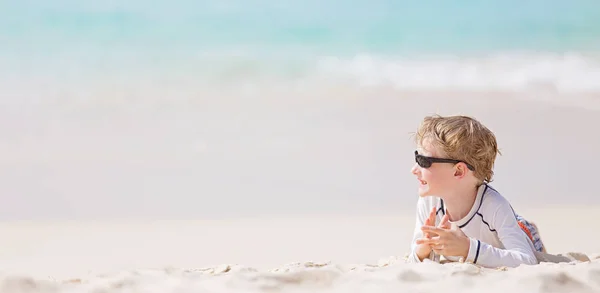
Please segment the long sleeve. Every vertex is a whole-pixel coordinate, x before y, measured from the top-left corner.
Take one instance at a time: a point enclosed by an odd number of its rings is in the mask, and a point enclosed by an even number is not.
[[[495,247],[478,239],[471,237],[469,252],[466,261],[486,267],[498,267],[502,266],[511,267],[516,267],[522,264],[526,264],[530,265],[537,264],[538,262],[533,249],[527,237],[518,224],[513,210],[508,202],[504,200],[499,200],[490,222],[489,229],[496,232],[500,241],[505,249]]]
[[[425,198],[419,197],[417,204],[417,207],[415,224],[411,246],[411,250],[407,261],[411,263],[417,263],[421,262],[416,254],[416,250],[417,246],[416,241],[417,239],[422,237],[423,235],[421,228],[424,224],[425,221],[429,215],[429,212],[432,206],[430,206]],[[431,252],[429,256],[430,259],[433,259],[435,253]]]

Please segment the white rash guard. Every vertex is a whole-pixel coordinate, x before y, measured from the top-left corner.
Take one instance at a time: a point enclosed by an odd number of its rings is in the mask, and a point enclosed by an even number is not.
[[[535,253],[536,250],[531,240],[518,224],[516,215],[508,201],[488,184],[484,184],[479,187],[474,205],[465,217],[455,222],[470,239],[470,245],[468,255],[464,262],[471,263],[490,268],[505,266],[510,267],[516,267],[522,264],[534,265],[538,263]],[[436,227],[440,222],[446,211],[443,201],[438,197],[428,196],[419,198],[417,205],[416,224],[411,245],[411,252],[408,257],[408,262],[420,262],[416,252],[416,239],[423,237],[421,229],[429,215],[432,208],[436,206]],[[430,260],[439,262],[441,257],[432,251],[429,256]],[[445,259],[452,261],[460,261],[460,257],[444,256]]]

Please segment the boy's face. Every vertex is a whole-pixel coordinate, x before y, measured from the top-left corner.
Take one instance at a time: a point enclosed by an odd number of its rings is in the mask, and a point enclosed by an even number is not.
[[[456,181],[454,177],[455,169],[453,164],[443,163],[433,163],[430,167],[426,168],[420,167],[416,162],[410,171],[417,177],[419,186],[418,191],[419,196],[423,197],[428,196],[439,196],[443,195],[444,191],[452,190]],[[432,145],[426,143],[426,140],[422,145],[417,148],[418,153],[425,156],[441,158],[445,158],[444,154]]]

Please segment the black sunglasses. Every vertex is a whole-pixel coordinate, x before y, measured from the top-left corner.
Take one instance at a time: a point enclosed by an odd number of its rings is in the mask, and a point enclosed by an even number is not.
[[[476,170],[475,169],[474,167],[467,163],[463,161],[451,159],[439,158],[424,156],[417,153],[419,152],[415,150],[415,159],[418,165],[423,168],[429,168],[434,163],[451,163],[455,164],[460,163],[465,163],[468,168],[472,171]]]

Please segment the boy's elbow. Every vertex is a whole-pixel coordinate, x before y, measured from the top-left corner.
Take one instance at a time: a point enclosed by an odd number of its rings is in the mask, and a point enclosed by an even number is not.
[[[539,263],[536,256],[533,254],[525,254],[521,259],[515,266],[516,267],[517,267],[521,265],[535,265],[539,264]]]
[[[533,254],[525,253],[521,252],[519,253],[514,255],[508,263],[504,262],[505,263],[500,265],[515,268],[524,265],[535,265],[539,264],[537,257]]]
[[[528,255],[525,259],[525,264],[530,265],[535,265],[539,264],[538,260],[536,256],[532,254],[533,255]]]
[[[502,264],[502,266],[507,266],[512,268],[516,268],[523,265],[535,265],[539,263],[535,257],[527,256],[526,256],[520,259],[514,259],[517,261],[513,261],[509,264]],[[489,266],[492,267],[498,267],[496,266]]]

